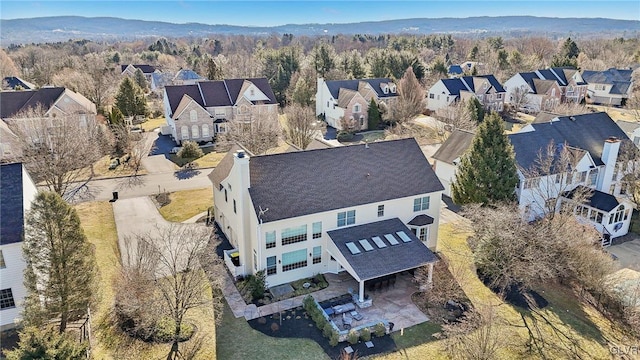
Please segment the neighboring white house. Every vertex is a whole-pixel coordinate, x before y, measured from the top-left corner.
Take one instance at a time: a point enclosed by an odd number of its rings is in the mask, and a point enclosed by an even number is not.
[[[278,115],[278,105],[273,92],[266,78],[254,78],[250,79],[228,79],[217,81],[201,81],[191,85],[165,86],[164,99],[165,117],[174,141],[179,144],[186,140],[202,142],[212,141],[217,133],[227,132],[227,121],[234,121],[249,122],[257,117],[276,119]]]
[[[0,332],[15,327],[15,323],[20,317],[22,310],[22,306],[26,291],[23,281],[23,275],[26,264],[22,255],[22,246],[25,217],[37,192],[36,186],[21,163],[0,164]]]
[[[368,110],[372,97],[380,107],[388,112],[394,106],[397,101],[397,86],[391,79],[387,78],[343,80],[336,80],[326,81],[322,78],[317,78],[316,106],[316,116],[322,115],[329,126],[342,130],[341,118],[352,121],[358,121],[360,131],[368,129]]]
[[[630,223],[630,214],[631,204],[620,181],[624,172],[624,164],[618,161],[618,153],[621,141],[630,141],[624,132],[605,112],[556,117],[547,122],[534,123],[526,126],[518,133],[509,135],[509,139],[513,146],[518,170],[519,184],[515,190],[521,212],[528,220],[533,220],[545,214],[550,209],[558,210],[562,203],[571,203],[577,188],[581,186],[588,188],[593,192],[587,198],[588,204],[572,204],[578,215],[582,214],[580,206],[592,207],[592,211],[587,211],[583,218],[593,224],[603,235],[603,244],[608,246],[609,240],[626,234]],[[436,159],[435,170],[442,182],[447,183],[454,181],[458,163],[456,161],[466,150],[471,142],[468,135],[458,131],[455,136],[448,139],[434,156]],[[557,170],[549,174],[544,174],[534,171],[551,143],[555,146],[555,153],[559,154],[565,148],[571,155],[570,167],[564,171]]]
[[[640,123],[638,122],[618,121],[617,123],[620,128],[624,131],[637,147],[640,148]]]
[[[547,69],[542,69],[530,72],[517,73],[504,83],[504,87],[507,92],[505,102],[510,104],[519,103],[521,110],[536,112],[543,110],[550,110],[555,106],[561,102],[569,102],[580,103],[585,98],[587,90],[587,85],[578,71],[574,69],[566,68],[551,68]],[[524,100],[517,99],[524,96]],[[517,93],[522,91],[521,95]]]
[[[268,286],[274,286],[322,273],[335,273],[346,271],[360,283],[359,300],[364,301],[364,286],[367,281],[434,263],[436,259],[431,250],[436,250],[442,186],[415,140],[411,138],[360,145],[268,155],[254,156],[239,146],[234,147],[209,176],[213,184],[215,221],[230,242],[230,248],[224,253],[225,261],[233,275],[253,274],[260,270],[266,270]]]
[[[623,99],[627,99],[632,89],[632,69],[619,69],[611,68],[604,71],[598,71],[584,70],[581,75],[588,86],[586,99],[588,103],[592,103],[610,105],[622,105]]]
[[[444,187],[444,195],[451,197],[451,184],[454,182],[460,160],[462,155],[471,145],[474,136],[473,132],[456,128],[447,139],[433,155],[434,163],[434,171]]]
[[[504,105],[505,91],[502,86],[493,75],[483,75],[481,76],[465,76],[458,78],[446,79],[442,79],[435,83],[429,90],[427,96],[427,109],[434,111],[446,107],[460,100],[465,101],[473,97],[477,98],[486,110],[503,111]]]

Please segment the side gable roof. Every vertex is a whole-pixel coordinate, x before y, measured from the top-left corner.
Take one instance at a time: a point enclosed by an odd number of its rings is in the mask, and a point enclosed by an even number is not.
[[[458,158],[470,147],[475,133],[465,130],[459,129],[455,129],[433,156],[434,159],[453,165],[453,161]]]
[[[448,69],[448,73],[451,74],[460,75],[458,74],[463,74],[463,70],[461,66],[459,65],[450,65]]]
[[[155,72],[156,68],[154,66],[143,64],[131,64],[134,68],[139,69],[145,74],[149,74]],[[121,65],[121,72],[124,72],[129,65],[130,64],[125,64],[127,65]]]
[[[273,104],[277,103],[273,91],[266,78],[245,78],[240,79],[225,79],[224,81],[228,89],[230,100],[232,104],[236,103],[241,92],[241,90],[245,81],[248,81],[252,83],[269,98],[268,104]]]
[[[581,185],[578,186],[570,191],[563,193],[563,197],[570,199],[572,199],[576,193],[580,194],[591,193],[591,195],[586,199],[587,201],[586,205],[607,212],[607,213],[616,208],[620,204],[616,198],[612,195],[604,192],[587,188]]]
[[[370,79],[364,79],[342,80],[334,80],[324,81],[331,95],[334,99],[338,99],[340,89],[343,88],[358,91],[359,85],[361,81],[367,82],[376,93],[379,98],[388,97],[392,97],[397,96],[397,93],[393,93],[389,92],[385,94],[382,90],[380,86],[381,83],[392,83],[393,81],[389,78],[374,78]]]
[[[460,91],[464,91],[468,90],[467,88],[461,79],[457,78],[453,79],[441,79],[442,82],[449,92],[450,95],[454,95],[458,96],[460,95]]]
[[[559,117],[557,121],[545,123],[535,123],[530,125],[535,131],[511,134],[509,138],[514,148],[516,161],[521,168],[528,169],[535,164],[539,151],[547,146],[552,141],[556,144],[566,144],[570,146],[588,151],[596,165],[602,165],[602,152],[605,140],[612,136],[625,141],[630,141],[628,137],[612,119],[604,112]]]
[[[6,77],[2,80],[7,83],[8,88],[13,89],[17,88],[15,87],[21,87],[23,91],[24,90],[31,90],[36,88],[36,85],[18,77]]]
[[[184,95],[188,95],[190,97],[195,101],[202,106],[204,106],[204,102],[200,93],[198,85],[185,85],[171,86],[167,85],[169,86],[165,86],[165,92],[171,109],[171,113],[174,114],[180,103]]]
[[[213,185],[214,190],[218,188],[220,184],[224,179],[228,177],[234,163],[234,153],[238,150],[244,149],[236,143],[231,148],[218,164],[211,172],[208,176]]]
[[[174,81],[179,80],[200,80],[205,79],[199,75],[194,71],[190,69],[182,69],[177,72],[173,78]]]
[[[13,91],[0,92],[0,116],[3,118],[10,118],[16,115],[22,111],[29,109],[36,108],[39,104],[45,111],[49,111],[58,98],[64,93],[65,88],[61,87],[48,87],[37,90]]]
[[[377,202],[429,193],[444,190],[442,186],[415,140],[415,138],[378,142],[365,145],[355,145],[324,149],[251,157],[249,162],[251,182],[249,192],[255,209],[270,208],[262,217],[264,222],[268,222]],[[329,191],[327,184],[331,184]]]
[[[203,98],[203,106],[206,107],[231,106],[235,103],[230,100],[230,98],[227,87],[225,85],[225,81],[202,81],[193,86],[199,87]]]
[[[350,102],[358,93],[357,91],[352,90],[344,88],[341,88],[339,92],[338,102],[338,106],[341,108],[346,108]]]
[[[23,241],[22,240],[24,226],[23,191],[22,163],[13,163],[11,164],[4,164],[0,165],[0,245],[4,245]]]
[[[533,81],[536,91],[537,94],[546,94],[556,83],[557,82],[553,80],[533,79]]]

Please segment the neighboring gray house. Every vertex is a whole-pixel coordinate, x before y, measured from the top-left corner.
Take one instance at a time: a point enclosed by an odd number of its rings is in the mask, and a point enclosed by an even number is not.
[[[640,122],[618,121],[617,123],[620,128],[625,132],[637,147],[640,148]]]
[[[194,84],[199,81],[205,81],[206,79],[202,77],[192,70],[188,69],[181,69],[176,74],[168,73],[156,72],[151,75],[151,80],[150,87],[151,91],[159,92],[163,91],[165,86],[170,85],[190,85]]]
[[[145,77],[148,83],[151,83],[152,79],[152,74],[161,72],[153,66],[145,64],[130,64],[126,65],[121,65],[121,74],[125,76],[134,76],[137,69],[141,70]]]
[[[583,70],[582,77],[587,84],[587,91],[586,102],[607,105],[622,105],[624,99],[627,99],[632,89],[632,69],[621,69],[612,68],[602,71],[597,71]]]
[[[442,79],[437,82],[428,90],[427,97],[427,109],[434,111],[446,107],[458,101],[466,101],[473,97],[477,98],[486,110],[499,112],[503,110],[505,98],[505,90],[497,79],[492,75],[484,75],[480,76],[465,76],[458,78],[446,79]]]

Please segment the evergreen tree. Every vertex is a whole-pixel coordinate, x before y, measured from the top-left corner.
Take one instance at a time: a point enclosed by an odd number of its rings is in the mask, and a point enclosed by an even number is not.
[[[518,179],[516,171],[515,157],[512,145],[504,132],[502,120],[497,113],[493,112],[478,127],[471,146],[462,157],[460,165],[457,172],[456,179],[452,185],[452,193],[453,201],[457,204],[466,204],[475,203],[487,205],[513,200]]]
[[[209,58],[207,62],[207,78],[210,80],[222,80],[223,78],[223,71],[221,66],[219,66],[213,58]]]
[[[112,60],[112,62],[117,64],[118,63],[121,61],[120,55],[117,51],[113,56],[111,60]]]
[[[479,53],[479,49],[477,45],[474,45],[474,46],[471,50],[468,56],[471,61],[477,61]]]
[[[314,67],[318,75],[323,78],[325,77],[327,73],[336,67],[334,60],[335,55],[335,51],[328,45],[322,43],[314,49],[313,54]]]
[[[349,71],[353,79],[363,79],[366,75],[366,71],[363,65],[360,54],[356,52],[353,52],[349,61]]]
[[[25,286],[28,294],[25,299],[24,320],[29,325],[41,326],[52,320],[59,320],[58,332],[63,333],[68,323],[77,320],[86,313],[94,298],[94,280],[96,272],[94,253],[81,227],[80,220],[74,208],[65,202],[59,194],[52,192],[41,192],[36,197],[27,218],[23,248],[24,257],[27,264],[25,271]]]
[[[49,327],[41,329],[31,326],[21,329],[19,336],[19,341],[15,349],[7,352],[7,360],[14,360],[83,360],[87,358],[87,352],[88,342],[80,343],[68,333],[61,334]]]
[[[472,120],[476,122],[477,124],[481,123],[484,119],[485,114],[485,110],[480,102],[476,97],[471,97],[473,98],[470,98],[467,104],[468,111],[470,115]]]
[[[379,126],[381,119],[381,114],[377,104],[373,97],[372,98],[369,105],[368,112],[368,129],[371,130],[377,130]]]
[[[145,96],[140,88],[133,80],[128,77],[126,77],[121,83],[117,94],[116,95],[115,105],[124,116],[146,115],[148,112]]]
[[[561,52],[561,57],[566,57],[570,59],[575,59],[579,55],[580,51],[576,43],[570,37],[568,38],[567,38],[563,44]]]
[[[134,74],[134,78],[136,83],[142,90],[146,90],[148,86],[147,81],[142,70],[138,69],[137,68]]]

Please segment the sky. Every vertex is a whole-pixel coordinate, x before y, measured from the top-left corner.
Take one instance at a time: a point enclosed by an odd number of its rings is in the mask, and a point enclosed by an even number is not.
[[[0,5],[0,19],[8,19],[71,15],[94,17],[103,16],[180,23],[194,22],[208,24],[223,24],[249,26],[272,26],[288,24],[327,23],[342,23],[417,18],[525,15],[551,17],[598,17],[631,20],[640,20],[640,0],[609,1],[577,0],[564,1],[508,0],[493,1],[424,0],[402,1],[391,0],[305,1],[296,0],[286,1],[271,1],[267,0],[251,1],[236,0],[200,1],[176,1],[162,0],[128,1],[121,0],[109,1],[94,1],[90,0],[76,1],[43,0],[33,1],[27,0],[13,1],[1,0]]]

